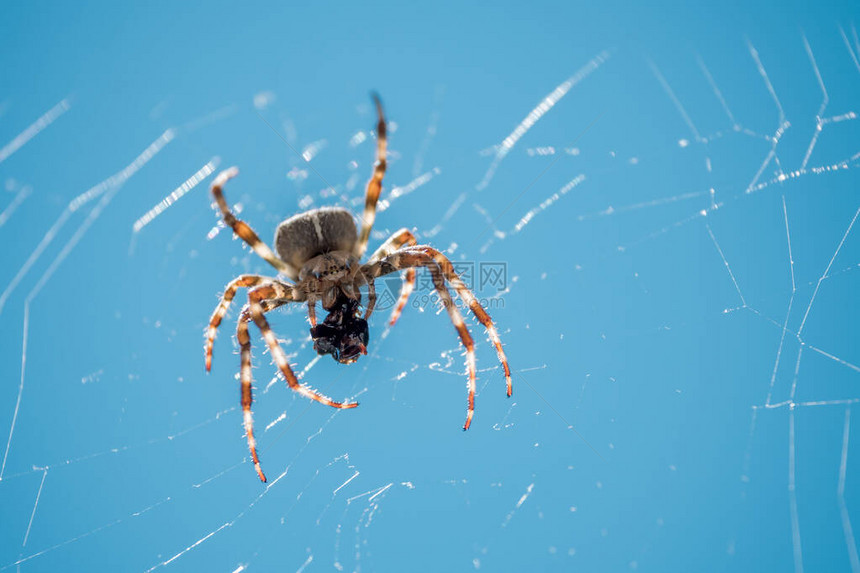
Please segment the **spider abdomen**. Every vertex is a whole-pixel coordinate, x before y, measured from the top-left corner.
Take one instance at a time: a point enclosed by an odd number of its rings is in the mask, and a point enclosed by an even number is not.
[[[296,269],[301,269],[307,261],[321,254],[336,251],[351,252],[358,238],[355,223],[349,210],[337,207],[324,207],[292,216],[281,223],[275,232],[275,248],[281,259]]]

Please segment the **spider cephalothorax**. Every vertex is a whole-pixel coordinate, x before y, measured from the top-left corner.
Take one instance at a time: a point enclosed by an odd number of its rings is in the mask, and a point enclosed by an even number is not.
[[[404,228],[393,234],[362,264],[372,226],[386,168],[386,124],[380,99],[374,96],[377,114],[377,158],[366,192],[365,205],[358,232],[350,212],[341,208],[326,207],[295,215],[279,225],[275,235],[276,255],[246,223],[236,218],[223,195],[223,185],[239,172],[234,167],[219,174],[212,186],[212,193],[225,223],[259,255],[276,269],[284,278],[270,278],[259,275],[241,275],[229,283],[208,324],[205,347],[206,370],[210,369],[215,333],[239,287],[249,288],[248,301],[237,322],[237,337],[240,347],[241,404],[243,409],[245,430],[253,463],[260,479],[266,481],[258,459],[251,415],[252,392],[251,345],[247,324],[252,321],[258,327],[276,364],[292,390],[319,402],[337,408],[354,408],[355,402],[336,402],[300,383],[289,364],[287,357],[269,326],[264,314],[287,303],[306,302],[315,351],[321,355],[331,354],[336,361],[345,364],[355,362],[361,354],[366,354],[369,337],[368,320],[376,303],[374,280],[385,275],[405,271],[400,297],[389,321],[390,327],[395,324],[414,286],[416,268],[423,267],[430,273],[434,287],[465,348],[468,373],[468,408],[464,430],[469,428],[473,417],[476,380],[474,342],[448,289],[449,284],[463,303],[486,329],[504,370],[508,397],[513,393],[510,370],[495,326],[486,311],[462,281],[445,255],[432,247],[418,244],[412,232]],[[328,314],[321,324],[317,324],[315,308],[318,301]],[[367,290],[367,304],[361,317],[363,285]]]

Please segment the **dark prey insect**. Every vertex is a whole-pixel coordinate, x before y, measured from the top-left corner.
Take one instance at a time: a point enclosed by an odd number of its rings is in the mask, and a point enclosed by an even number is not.
[[[205,370],[210,371],[213,345],[217,330],[239,288],[248,288],[248,301],[238,318],[237,337],[240,347],[241,402],[244,418],[244,426],[252,459],[260,479],[266,481],[257,453],[251,412],[252,392],[251,343],[247,324],[253,321],[259,329],[275,362],[290,388],[304,396],[335,408],[348,409],[359,405],[354,402],[336,402],[299,382],[264,314],[287,303],[306,302],[315,350],[321,355],[329,354],[340,363],[350,364],[367,352],[369,333],[367,321],[376,304],[375,279],[405,270],[400,297],[389,321],[392,327],[400,315],[414,286],[416,268],[423,267],[431,274],[433,284],[465,348],[468,373],[468,409],[464,430],[469,428],[473,417],[476,385],[474,342],[448,289],[448,284],[486,329],[504,369],[508,397],[513,393],[510,369],[497,331],[489,315],[462,281],[445,255],[432,247],[418,244],[412,232],[405,228],[394,233],[361,265],[361,259],[366,250],[386,169],[386,123],[380,99],[373,95],[378,118],[376,162],[366,189],[365,205],[358,233],[352,214],[344,208],[325,207],[298,214],[282,222],[275,232],[275,254],[248,225],[232,213],[223,194],[224,184],[239,173],[235,167],[222,171],[214,181],[211,191],[225,223],[259,255],[279,272],[278,279],[256,275],[241,275],[228,284],[207,328],[205,346]],[[328,314],[321,324],[317,322],[315,306],[318,301]],[[361,287],[366,285],[368,298],[363,317]]]

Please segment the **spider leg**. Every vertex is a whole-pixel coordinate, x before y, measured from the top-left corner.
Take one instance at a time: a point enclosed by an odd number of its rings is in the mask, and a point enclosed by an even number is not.
[[[373,254],[367,262],[371,263],[375,262],[393,253],[398,250],[404,245],[414,246],[417,245],[417,241],[413,233],[406,228],[402,228],[389,237]],[[394,326],[402,312],[414,287],[416,274],[414,268],[409,268],[404,275],[401,291],[398,301],[388,323],[390,327]]]
[[[274,281],[275,279],[270,278],[259,275],[241,275],[229,283],[225,289],[220,301],[212,315],[206,333],[206,338],[204,346],[205,362],[205,367],[207,372],[211,370],[213,347],[217,329],[227,312],[236,292],[239,288],[256,286],[264,282]]]
[[[280,259],[259,237],[250,226],[235,216],[227,203],[223,193],[223,185],[238,174],[238,170],[235,166],[221,172],[212,184],[211,191],[226,224],[232,228],[233,232],[246,242],[257,254],[280,272],[289,276],[297,276],[297,271],[293,267]]]
[[[401,228],[390,236],[368,259],[368,263],[374,263],[383,258],[392,254],[398,250],[404,245],[413,246],[417,246],[417,240],[412,232],[406,228]]]
[[[284,299],[274,299],[272,300],[267,300],[261,301],[261,306],[264,314],[269,312],[285,304],[297,301]],[[249,304],[245,304],[241,311],[239,320],[246,322],[251,322],[252,320]]]
[[[433,260],[428,258],[422,253],[414,253],[401,251],[384,258],[377,262],[366,265],[362,268],[368,276],[375,277],[396,272],[402,269],[420,266],[426,267],[431,274],[434,285],[451,320],[466,350],[466,359],[468,371],[468,404],[467,417],[463,429],[468,430],[471,424],[474,412],[476,385],[476,365],[473,339],[463,320],[462,316],[455,304],[445,283],[445,277],[439,265]]]
[[[362,217],[362,225],[359,238],[355,245],[354,253],[359,260],[366,250],[369,237],[376,215],[376,207],[382,188],[382,181],[387,167],[386,152],[387,145],[386,122],[382,104],[377,94],[372,94],[378,116],[377,131],[377,147],[376,160],[371,178],[367,184],[364,211]]]
[[[304,385],[299,382],[289,364],[288,360],[275,335],[271,329],[264,315],[264,309],[262,305],[266,300],[279,299],[292,299],[291,293],[286,286],[278,283],[270,283],[255,288],[249,291],[248,295],[250,316],[259,329],[270,350],[272,356],[291,389],[303,396],[332,407],[340,409],[347,409],[356,407],[359,403],[351,402],[336,402]]]
[[[252,390],[251,345],[248,329],[248,323],[251,319],[249,307],[245,304],[237,323],[237,339],[240,345],[240,358],[241,362],[240,371],[240,401],[243,411],[243,422],[253,463],[261,481],[266,482],[266,478],[262,470],[256,448],[256,442],[253,430],[253,422],[251,407],[253,401]],[[260,302],[264,312],[268,312],[292,301],[290,297],[280,299],[268,299]],[[244,278],[253,277],[249,275],[232,281],[230,286]],[[229,300],[225,305],[222,299],[222,303],[225,313]],[[231,300],[236,291],[234,287],[230,295]],[[223,312],[218,318],[219,323],[223,316]],[[265,280],[264,277],[255,277]],[[247,284],[241,286],[252,286]]]
[[[451,263],[441,252],[428,246],[417,246],[404,248],[373,263],[368,263],[362,267],[362,272],[373,279],[409,268],[420,267],[427,267],[433,275],[434,285],[438,290],[436,274],[441,273],[452,285],[460,297],[476,317],[485,327],[496,349],[498,357],[504,369],[508,396],[512,396],[512,384],[509,365],[493,322],[486,311],[458,276]],[[467,361],[471,370],[474,364],[474,352],[467,345]],[[449,309],[449,315],[460,333],[460,329],[453,313]],[[440,290],[440,295],[447,304],[445,297]],[[468,427],[471,417],[467,420],[466,429]],[[470,378],[470,390],[473,383]]]
[[[317,325],[316,312],[315,302],[313,298],[308,298],[308,316],[311,326],[314,327]]]
[[[432,247],[423,245],[409,249],[421,252],[430,257],[438,264],[446,278],[454,288],[460,297],[469,307],[473,314],[485,328],[496,350],[498,358],[503,367],[506,380],[507,397],[512,396],[512,382],[510,370],[502,344],[494,324],[488,313],[462,281],[450,261],[444,254]]]
[[[246,320],[239,320],[237,326],[237,339],[240,345],[241,366],[240,371],[240,397],[243,414],[243,421],[249,449],[255,469],[261,481],[266,482],[266,478],[262,470],[256,448],[256,441],[254,435],[251,407],[253,401],[252,390],[251,347],[250,337],[248,331],[248,325]]]
[[[377,299],[375,284],[373,280],[369,280],[365,279],[368,289],[368,302],[365,313],[364,318],[367,321],[374,310]]]
[[[409,298],[414,288],[416,273],[414,267],[407,270],[403,280],[403,283],[399,299],[391,316],[388,323],[389,327],[393,327],[396,323],[406,305]]]

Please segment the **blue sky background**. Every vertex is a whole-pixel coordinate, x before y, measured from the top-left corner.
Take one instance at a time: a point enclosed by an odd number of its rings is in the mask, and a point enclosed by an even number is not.
[[[204,10],[163,3],[35,3],[6,6],[0,29],[0,235],[3,245],[0,275],[0,570],[235,571],[326,570],[860,571],[851,527],[858,524],[857,425],[860,341],[860,193],[860,70],[856,4],[722,3],[719,7],[641,6],[632,3],[367,5],[209,4]],[[504,398],[504,379],[479,324],[469,321],[478,345],[479,392],[473,429],[461,432],[466,402],[463,358],[450,322],[431,305],[407,308],[395,330],[385,331],[386,310],[373,315],[369,355],[350,367],[315,359],[301,307],[271,314],[272,324],[304,379],[337,399],[358,398],[361,407],[340,413],[299,398],[285,387],[254,334],[255,418],[268,487],[260,484],[248,462],[238,406],[238,360],[231,319],[221,327],[211,375],[203,371],[202,332],[224,284],[239,273],[272,271],[216,224],[205,180],[135,234],[132,224],[212,160],[242,169],[226,196],[266,241],[281,220],[309,206],[361,204],[373,157],[370,89],[382,94],[392,126],[386,191],[412,188],[379,214],[371,249],[403,225],[459,262],[506,264],[507,290],[476,284],[477,295],[490,301],[515,374],[513,399]],[[554,89],[583,69],[589,71],[510,148],[486,186],[480,189],[501,143]],[[291,148],[313,154],[308,165]]]

